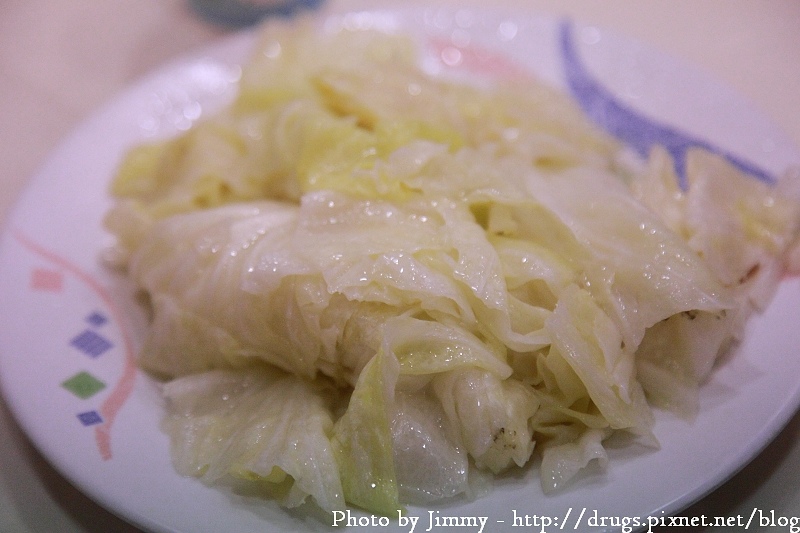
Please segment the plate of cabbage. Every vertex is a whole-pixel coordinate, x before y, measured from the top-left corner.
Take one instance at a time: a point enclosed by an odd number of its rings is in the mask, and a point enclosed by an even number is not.
[[[796,412],[800,398],[800,277],[800,155],[790,141],[741,97],[703,73],[636,42],[587,24],[516,12],[435,8],[308,14],[273,21],[174,62],[144,78],[80,126],[47,161],[17,204],[2,239],[0,354],[3,393],[25,432],[57,469],[99,503],[146,531],[325,531],[341,526],[401,531],[453,528],[497,531],[522,525],[595,531],[646,528],[704,496],[753,458]]]

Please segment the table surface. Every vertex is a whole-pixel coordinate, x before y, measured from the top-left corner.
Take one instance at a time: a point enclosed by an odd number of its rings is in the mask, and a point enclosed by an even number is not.
[[[0,18],[0,222],[45,157],[92,110],[155,67],[225,36],[232,29],[215,26],[197,17],[184,0],[115,0],[109,3],[92,0],[3,0]],[[703,0],[607,0],[599,3],[586,0],[496,0],[492,5],[507,5],[549,14],[566,15],[637,39],[705,70],[740,92],[800,146],[800,30],[800,3],[796,0]],[[93,502],[56,472],[26,438],[4,404],[0,400],[0,532],[139,532]],[[781,516],[800,516],[800,416],[795,416],[780,434],[752,463],[707,497],[680,514],[685,515],[748,516],[754,506]],[[381,1],[342,0],[325,8],[376,7],[388,4]],[[457,6],[479,6],[482,2],[461,0]],[[414,0],[405,0],[405,4],[424,4]]]

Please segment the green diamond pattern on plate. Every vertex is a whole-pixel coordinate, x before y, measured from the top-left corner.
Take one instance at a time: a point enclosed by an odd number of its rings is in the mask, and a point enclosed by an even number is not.
[[[97,379],[90,374],[84,371],[81,371],[61,384],[62,386],[80,398],[87,399],[106,387],[105,383]]]

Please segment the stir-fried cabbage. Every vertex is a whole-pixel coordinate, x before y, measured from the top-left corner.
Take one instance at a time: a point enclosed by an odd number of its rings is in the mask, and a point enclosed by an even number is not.
[[[326,511],[352,504],[374,512],[393,513],[404,503],[423,503],[479,491],[486,476],[526,466],[539,453],[544,491],[558,490],[590,462],[606,463],[604,440],[622,431],[655,446],[653,404],[690,415],[697,407],[697,390],[721,352],[736,341],[750,312],[765,305],[783,273],[800,225],[800,207],[783,188],[757,182],[716,156],[699,151],[688,156],[688,189],[680,190],[667,152],[657,149],[642,168],[621,167],[621,146],[586,120],[568,98],[530,79],[470,86],[432,77],[419,69],[411,40],[363,30],[317,29],[311,21],[272,22],[264,30],[252,61],[245,67],[238,97],[229,107],[176,138],[132,149],[112,185],[118,200],[105,221],[117,238],[116,257],[149,298],[152,319],[140,358],[141,367],[165,381],[166,419],[177,471],[214,483],[232,479],[274,495],[286,506],[300,505],[309,496]]]

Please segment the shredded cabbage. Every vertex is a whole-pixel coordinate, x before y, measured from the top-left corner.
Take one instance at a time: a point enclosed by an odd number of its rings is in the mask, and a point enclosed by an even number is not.
[[[800,227],[800,204],[784,188],[758,182],[717,157],[698,150],[688,156],[688,189],[679,189],[668,153],[657,148],[642,168],[621,167],[623,146],[590,123],[567,97],[533,80],[497,81],[479,86],[435,78],[420,70],[413,41],[401,36],[343,28],[319,31],[311,19],[267,24],[232,105],[176,138],[132,149],[111,186],[117,200],[105,223],[117,239],[115,257],[147,296],[152,318],[139,361],[142,367],[164,381],[165,422],[177,471],[211,483],[244,482],[292,507],[309,499],[328,512],[350,505],[390,514],[406,503],[425,503],[477,492],[479,479],[528,466],[538,453],[544,491],[559,490],[590,463],[606,464],[605,439],[622,431],[656,447],[653,407],[665,407],[690,416],[697,408],[697,390],[722,352],[738,339],[747,316],[767,304],[791,258]]]

